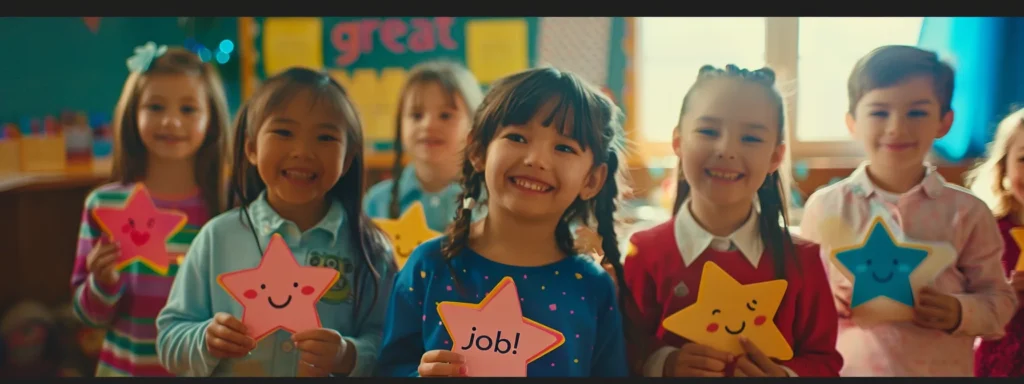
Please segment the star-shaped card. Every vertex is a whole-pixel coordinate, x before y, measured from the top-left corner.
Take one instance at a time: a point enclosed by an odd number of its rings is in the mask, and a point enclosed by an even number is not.
[[[882,216],[874,216],[860,236],[850,235],[849,227],[840,220],[823,221],[821,232],[832,231],[844,232],[848,235],[833,235],[831,240],[842,240],[842,245],[831,245],[830,260],[833,266],[853,284],[850,305],[853,321],[863,327],[886,322],[909,321],[913,319],[913,309],[917,293],[925,286],[931,284],[940,273],[951,265],[956,259],[956,250],[947,243],[915,241],[910,241],[895,233]]]
[[[293,333],[321,327],[321,322],[315,305],[338,279],[341,274],[333,268],[305,266],[299,264],[281,235],[274,233],[269,243],[259,265],[254,268],[225,273],[218,276],[218,283],[237,301],[244,307],[241,322],[247,326],[247,335],[258,341],[280,329]]]
[[[387,234],[394,248],[395,258],[398,269],[402,268],[410,255],[416,247],[426,241],[442,235],[427,226],[424,210],[420,202],[415,202],[397,219],[374,219],[375,223]]]
[[[437,305],[438,313],[452,340],[452,351],[464,356],[469,375],[476,377],[526,377],[528,364],[538,359],[562,345],[565,339],[562,333],[530,319],[523,317],[520,300],[514,280],[510,277],[504,277],[480,303],[476,304],[457,302],[442,302]]]
[[[103,206],[92,209],[91,214],[101,229],[121,246],[121,254],[116,267],[120,271],[136,261],[140,261],[158,273],[166,275],[173,257],[166,249],[166,243],[187,224],[187,215],[175,210],[158,209],[155,205],[147,188],[142,183],[136,183],[126,199],[123,207],[111,207]]]
[[[1018,272],[1024,272],[1024,227],[1017,227],[1010,230],[1010,235],[1017,245],[1021,250],[1016,263],[1014,270]]]
[[[741,284],[715,263],[709,261],[704,264],[696,300],[693,304],[667,317],[663,322],[665,329],[691,341],[739,356],[746,353],[740,342],[739,336],[746,337],[767,356],[781,360],[790,360],[793,356],[793,350],[774,322],[774,318],[788,287],[788,282],[782,279],[750,284]]]

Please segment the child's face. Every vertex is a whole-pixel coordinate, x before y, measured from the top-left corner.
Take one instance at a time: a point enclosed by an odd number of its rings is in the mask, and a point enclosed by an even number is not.
[[[673,146],[682,163],[682,174],[690,185],[693,194],[718,206],[728,206],[738,204],[749,204],[768,174],[777,170],[783,158],[785,147],[779,143],[779,133],[777,108],[769,98],[763,86],[738,79],[711,79],[699,89],[691,98],[673,140]]]
[[[1020,205],[1024,206],[1024,136],[1018,131],[1013,138],[1008,144],[1008,149],[1005,161],[1006,169],[1006,176],[1009,182],[1008,190]]]
[[[180,160],[191,158],[202,145],[209,123],[209,108],[207,95],[200,77],[182,74],[158,74],[148,78],[140,96],[137,115],[139,135],[150,155],[161,159]]]
[[[465,103],[458,95],[451,96],[436,82],[428,82],[411,88],[405,97],[402,115],[402,142],[403,148],[417,164],[433,164],[443,162],[450,164],[457,164],[465,144],[466,136],[470,128],[470,120]]]
[[[594,157],[591,147],[584,151],[573,138],[560,134],[555,124],[561,121],[561,116],[557,116],[550,126],[542,126],[545,119],[557,103],[549,102],[525,125],[500,127],[487,147],[484,159],[474,158],[473,163],[478,171],[484,171],[489,201],[488,209],[492,212],[499,209],[510,211],[521,217],[544,220],[560,218],[568,207],[579,197],[586,200],[594,197],[600,190],[607,176],[607,165],[593,167]]]
[[[344,119],[329,107],[326,101],[315,102],[310,92],[301,90],[289,101],[267,115],[255,135],[246,142],[246,153],[248,161],[256,167],[261,178],[267,186],[268,199],[273,203],[284,203],[292,205],[302,205],[322,199],[337,182],[345,171],[347,148]]]
[[[846,123],[852,135],[862,142],[870,162],[877,166],[876,170],[889,169],[905,169],[909,167],[919,167],[930,150],[934,140],[945,135],[952,124],[953,112],[948,112],[943,116],[930,76],[916,76],[891,87],[875,89],[865,94],[857,104],[854,114],[847,114]]]

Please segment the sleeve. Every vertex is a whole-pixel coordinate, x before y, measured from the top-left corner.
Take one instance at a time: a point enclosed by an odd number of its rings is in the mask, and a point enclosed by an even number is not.
[[[987,339],[999,339],[1005,335],[1004,328],[1017,310],[1018,301],[1016,294],[1006,279],[1001,262],[1004,250],[1004,244],[997,222],[986,209],[976,209],[972,212],[977,218],[973,226],[968,227],[967,241],[963,245],[961,254],[956,266],[966,278],[966,286],[963,293],[953,295],[961,303],[961,323],[954,331],[952,335],[965,336],[978,336]]]
[[[819,221],[821,217],[821,210],[820,193],[817,192],[810,195],[804,205],[799,227],[799,236],[806,239],[820,244],[818,229]]]
[[[838,377],[843,364],[843,358],[836,348],[838,332],[838,315],[833,303],[833,299],[822,263],[818,257],[819,247],[815,245],[800,250],[808,255],[801,255],[802,263],[803,289],[798,293],[793,328],[794,357],[782,364],[792,376],[813,377]]]
[[[391,180],[384,180],[374,185],[366,191],[363,201],[363,207],[366,214],[372,218],[387,218],[389,215],[390,193]]]
[[[425,350],[422,331],[423,307],[417,304],[420,300],[421,289],[416,289],[414,275],[423,269],[421,260],[426,247],[416,247],[406,264],[396,275],[387,308],[383,328],[383,338],[381,350],[377,362],[375,376],[388,377],[418,377],[419,362]]]
[[[616,298],[616,288],[611,278],[605,273],[600,273],[605,294],[604,304],[597,308],[598,320],[593,361],[591,367],[590,377],[627,377],[629,373],[626,357],[626,347],[622,317]]]
[[[662,377],[666,357],[674,348],[663,343],[656,336],[662,310],[657,300],[656,285],[655,277],[650,274],[643,264],[646,249],[635,234],[629,241],[627,255],[623,264],[625,284],[632,297],[635,308],[623,308],[631,328],[637,330],[637,343],[631,340],[631,344],[627,348],[627,358],[632,371],[647,377]]]
[[[110,324],[116,312],[117,305],[125,290],[125,286],[123,282],[113,285],[104,284],[96,281],[87,269],[87,257],[103,234],[101,229],[90,213],[98,204],[97,192],[92,192],[86,199],[83,209],[75,258],[71,280],[71,286],[73,297],[73,312],[79,320],[92,327],[103,327]]]
[[[188,251],[172,285],[166,304],[156,319],[157,333],[156,347],[160,363],[169,371],[179,376],[194,377],[209,377],[221,359],[212,356],[205,346],[205,330],[212,321],[213,315],[212,310],[211,285],[215,283],[210,280],[212,275],[211,266],[214,234],[210,225],[206,225],[200,230]]]
[[[849,318],[851,314],[850,302],[852,294],[852,283],[843,275],[831,265],[829,253],[830,249],[827,244],[822,244],[819,228],[822,218],[825,204],[822,200],[822,194],[829,189],[825,189],[814,193],[809,197],[805,204],[799,228],[799,236],[814,243],[821,244],[819,248],[819,256],[824,266],[825,276],[832,293],[834,307],[841,318]]]
[[[356,358],[353,370],[349,373],[349,377],[367,377],[371,376],[377,361],[382,339],[386,315],[386,308],[385,304],[390,297],[395,275],[388,261],[382,263],[381,273],[382,277],[377,284],[377,290],[363,289],[361,302],[366,303],[373,302],[374,304],[358,335],[345,338],[356,351]],[[381,260],[390,260],[390,257],[386,257]]]

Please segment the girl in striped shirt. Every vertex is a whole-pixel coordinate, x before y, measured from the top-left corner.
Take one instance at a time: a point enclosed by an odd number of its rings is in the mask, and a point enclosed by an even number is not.
[[[122,207],[136,182],[142,183],[150,192],[157,208],[179,210],[188,216],[187,225],[167,242],[167,250],[173,256],[184,255],[200,227],[211,217],[222,211],[223,202],[222,161],[227,142],[225,132],[228,122],[226,101],[220,76],[212,65],[203,62],[194,54],[181,48],[158,47],[151,43],[136,49],[136,55],[128,60],[129,74],[115,111],[112,182],[99,187],[88,195],[85,202],[71,283],[74,313],[84,324],[107,329],[95,375],[99,377],[122,376],[172,376],[159,363],[155,348],[156,333],[155,318],[164,305],[178,267],[174,261],[165,275],[135,261],[120,272],[116,270],[119,248],[103,232],[90,213],[94,208],[105,206]]]

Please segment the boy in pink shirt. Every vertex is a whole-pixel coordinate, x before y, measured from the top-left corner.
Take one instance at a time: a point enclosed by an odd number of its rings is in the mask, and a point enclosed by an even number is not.
[[[1016,310],[1017,298],[1003,275],[1001,260],[1004,245],[996,222],[986,205],[967,190],[946,182],[934,167],[924,161],[935,139],[946,135],[952,123],[953,68],[939,60],[935,53],[908,46],[883,46],[869,53],[856,64],[849,78],[849,111],[846,117],[848,129],[864,146],[868,159],[846,179],[812,194],[807,201],[801,226],[801,235],[822,243],[820,228],[827,216],[839,214],[845,225],[858,230],[866,229],[876,214],[881,214],[909,239],[918,241],[947,242],[957,251],[957,261],[939,274],[934,283],[915,294],[914,321],[887,323],[865,328],[855,325],[851,318],[852,283],[828,260],[831,251],[825,243],[821,246],[840,319],[837,346],[845,361],[841,376],[973,376],[973,346],[975,337],[998,338],[1003,336],[1003,328]]]

